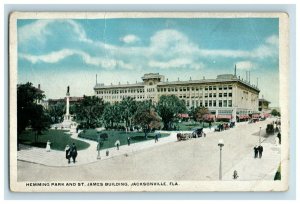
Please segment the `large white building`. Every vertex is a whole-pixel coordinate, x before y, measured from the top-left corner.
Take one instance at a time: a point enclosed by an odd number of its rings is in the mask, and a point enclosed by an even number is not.
[[[154,103],[158,102],[160,96],[165,95],[175,95],[184,100],[188,108],[202,106],[207,107],[214,118],[229,118],[235,120],[237,115],[237,119],[242,119],[251,115],[258,113],[258,100],[260,91],[256,86],[252,85],[247,81],[241,79],[234,74],[218,75],[216,79],[206,79],[182,81],[171,81],[165,80],[164,76],[157,73],[147,73],[142,78],[142,82],[131,84],[106,85],[97,83],[94,88],[95,94],[107,102],[113,103],[118,102],[127,97],[131,97],[138,101],[148,100],[151,99]]]

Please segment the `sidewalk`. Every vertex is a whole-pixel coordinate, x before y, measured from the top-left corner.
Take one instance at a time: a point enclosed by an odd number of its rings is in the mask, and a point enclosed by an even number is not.
[[[258,158],[255,159],[253,150],[242,160],[234,166],[229,170],[223,173],[223,180],[233,180],[233,173],[235,169],[238,173],[238,177],[237,181],[266,180],[273,180],[276,172],[280,164],[281,156],[281,146],[277,143],[276,138],[276,134],[273,136],[271,136],[265,139],[261,144],[264,148],[261,160]]]
[[[90,140],[83,139],[78,137],[78,133],[72,133],[71,137],[75,139],[83,141],[89,143],[90,147],[84,150],[78,151],[78,155],[76,159],[76,164],[72,163],[68,164],[64,151],[51,150],[50,152],[46,152],[45,148],[40,148],[21,145],[21,150],[17,154],[17,159],[23,161],[31,162],[48,166],[75,166],[82,165],[95,162],[100,161],[97,157],[98,155],[97,146],[97,142]],[[159,140],[156,144],[154,140],[151,140],[143,142],[133,143],[129,145],[121,145],[118,151],[116,147],[103,150],[100,151],[101,160],[108,159],[116,156],[130,154],[134,152],[168,143],[177,141],[176,132],[170,134],[170,136],[159,138]],[[110,151],[109,152],[109,156],[106,156],[106,150]]]

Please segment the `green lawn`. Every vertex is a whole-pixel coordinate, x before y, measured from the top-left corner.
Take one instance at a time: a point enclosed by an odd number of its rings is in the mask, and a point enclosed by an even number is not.
[[[59,150],[63,152],[67,144],[71,145],[73,142],[77,146],[77,150],[80,150],[85,149],[89,147],[89,144],[85,142],[74,139],[70,137],[70,133],[69,135],[66,130],[55,130],[49,129],[51,130],[45,131],[44,130],[43,134],[38,136],[38,140],[39,141],[35,142],[35,133],[30,130],[25,130],[22,134],[18,136],[20,144],[24,144],[38,147],[45,148],[48,140],[51,142],[51,149]]]
[[[79,137],[96,141],[98,141],[99,135],[103,133],[104,133],[108,134],[108,138],[105,140],[101,139],[102,143],[103,141],[103,146],[101,146],[102,149],[111,148],[111,147],[115,147],[114,143],[118,140],[120,141],[120,145],[127,145],[127,138],[130,137],[131,139],[131,143],[146,141],[144,137],[144,133],[142,132],[129,132],[127,133],[123,131],[111,131],[107,130],[98,132],[94,129],[87,129],[89,130],[85,130],[85,132],[80,132]],[[147,140],[154,140],[155,136],[156,133],[148,133],[148,138]],[[169,135],[170,134],[161,134],[161,137],[165,137]]]

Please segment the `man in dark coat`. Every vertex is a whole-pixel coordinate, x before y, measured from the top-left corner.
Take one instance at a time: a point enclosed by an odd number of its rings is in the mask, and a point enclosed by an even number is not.
[[[254,148],[254,158],[257,158],[258,154],[258,147],[256,145]]]
[[[74,164],[76,162],[77,152],[77,148],[74,142],[73,145],[71,147],[70,154],[72,158]]]
[[[157,133],[155,136],[155,143],[159,141],[158,140],[159,135]]]
[[[263,157],[262,156],[263,151],[263,147],[260,145],[259,144],[258,150],[259,154],[259,158]]]

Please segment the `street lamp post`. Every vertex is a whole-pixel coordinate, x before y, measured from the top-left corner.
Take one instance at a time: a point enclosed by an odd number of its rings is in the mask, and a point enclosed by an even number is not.
[[[261,128],[260,126],[259,135],[259,145],[261,145]]]
[[[100,153],[101,143],[101,139],[99,135],[97,148],[98,154],[97,155],[97,159],[101,159]]]
[[[218,145],[220,148],[220,157],[219,172],[219,180],[222,180],[222,148],[224,145],[224,143],[222,139],[220,139]]]

